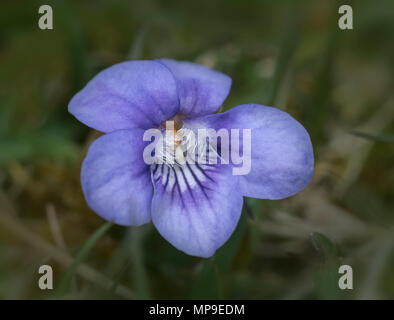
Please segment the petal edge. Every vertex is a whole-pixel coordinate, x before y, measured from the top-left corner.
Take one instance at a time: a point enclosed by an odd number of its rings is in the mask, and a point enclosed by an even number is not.
[[[143,162],[142,155],[142,149],[144,145],[142,139],[143,130],[137,129],[130,130],[121,130],[106,134],[94,141],[90,147],[82,165],[81,176],[81,182],[84,195],[89,207],[104,219],[108,220],[121,225],[132,225],[136,226],[144,224],[150,221],[151,217],[150,211],[153,187],[151,181],[149,167]]]
[[[155,191],[152,201],[152,221],[160,234],[176,248],[190,255],[208,258],[213,255],[219,247],[225,243],[234,231],[239,219],[242,208],[243,198],[238,189],[238,179],[232,175],[230,166],[206,167],[202,168],[196,165],[190,165],[183,169],[172,169],[167,166],[157,169],[153,176],[155,183]]]
[[[80,91],[71,99],[68,108],[69,112],[86,125],[103,132],[111,132],[117,130],[136,128],[146,129],[156,127],[176,114],[179,109],[179,101],[175,79],[169,70],[165,66],[155,61],[142,60],[138,61],[129,61],[116,64],[100,72]]]
[[[195,63],[183,61],[178,61],[170,59],[159,59],[158,61],[167,67],[173,74],[176,80],[180,104],[180,112],[188,116],[200,116],[214,113],[219,109],[230,92],[232,81],[230,77],[220,72],[208,68],[202,65]]]

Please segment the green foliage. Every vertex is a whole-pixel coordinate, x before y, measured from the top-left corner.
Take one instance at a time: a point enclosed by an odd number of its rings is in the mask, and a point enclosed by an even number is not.
[[[72,264],[69,268],[64,274],[60,282],[56,295],[59,297],[65,295],[69,287],[71,281],[75,274],[77,269],[81,263],[85,260],[95,245],[98,240],[108,231],[113,224],[112,222],[107,222],[101,226],[98,230],[94,232],[91,236],[83,245],[76,255]]]
[[[370,140],[381,142],[386,142],[393,143],[394,141],[394,135],[385,134],[379,135],[375,135],[361,132],[355,131],[348,132],[356,136],[364,138]]]
[[[310,237],[314,247],[321,256],[322,260],[321,265],[316,275],[316,290],[319,298],[326,299],[339,299],[342,295],[341,291],[338,286],[338,269],[340,265],[339,256],[339,250],[327,237],[322,234],[317,232],[313,232]]]
[[[75,1],[48,1],[54,12],[54,31],[41,31],[37,26],[39,1],[32,1],[22,7],[15,1],[4,1],[0,11],[0,203],[0,216],[7,214],[17,218],[20,225],[29,229],[36,238],[0,223],[0,298],[126,298],[173,298],[313,299],[394,298],[394,278],[392,240],[394,203],[393,132],[394,43],[390,40],[394,33],[394,4],[392,0],[373,1],[361,0],[354,4],[354,31],[339,31],[337,25],[339,1],[259,1],[255,0],[183,1],[140,0],[136,1]],[[153,59],[162,57],[195,61],[226,73],[233,78],[233,88],[222,110],[250,102],[276,106],[288,112],[304,125],[310,134],[315,151],[316,167],[313,183],[298,195],[278,201],[248,199],[239,224],[229,241],[209,260],[184,255],[166,242],[151,225],[130,229],[105,223],[87,207],[79,184],[80,165],[89,145],[99,135],[77,121],[66,111],[69,100],[95,74],[107,66],[129,59]],[[54,266],[56,295],[36,289],[35,268],[44,261]],[[338,291],[338,266],[345,261],[355,268],[354,290]],[[64,255],[76,252],[71,267],[49,249],[48,245]],[[85,274],[75,273],[84,264],[109,286]],[[53,228],[46,212],[53,206],[60,228]],[[53,241],[64,238],[64,247]]]

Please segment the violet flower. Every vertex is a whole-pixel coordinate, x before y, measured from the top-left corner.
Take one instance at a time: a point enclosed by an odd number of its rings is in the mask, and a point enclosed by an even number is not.
[[[243,203],[243,196],[265,199],[283,199],[301,191],[310,181],[313,174],[313,150],[309,136],[303,126],[288,114],[278,109],[255,104],[240,105],[224,113],[215,113],[223,103],[230,90],[232,79],[223,74],[193,63],[164,59],[152,61],[130,61],[117,64],[99,73],[70,101],[69,110],[79,121],[106,134],[93,142],[83,163],[81,173],[82,188],[89,207],[103,218],[117,224],[137,226],[152,221],[160,234],[179,250],[194,256],[209,257],[228,240],[239,220]],[[167,120],[175,118],[179,120],[182,128],[251,129],[251,166],[249,174],[233,175],[233,164],[200,165],[186,163],[174,166],[165,163],[149,165],[143,160],[143,152],[148,143],[142,139],[146,129],[160,128]]]

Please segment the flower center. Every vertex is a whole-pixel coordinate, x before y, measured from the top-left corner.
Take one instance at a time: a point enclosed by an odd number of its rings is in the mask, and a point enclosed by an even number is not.
[[[207,163],[206,156],[209,154],[217,156],[216,150],[213,149],[206,137],[201,137],[192,130],[183,126],[183,122],[179,116],[176,116],[161,125],[162,130],[162,134],[157,143],[155,150],[155,163],[160,164],[165,164],[171,166],[184,166],[186,163],[193,164],[197,162],[203,163]]]

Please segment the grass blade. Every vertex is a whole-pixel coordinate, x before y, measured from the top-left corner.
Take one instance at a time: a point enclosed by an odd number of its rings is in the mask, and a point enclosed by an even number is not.
[[[377,135],[355,131],[351,130],[353,131],[349,131],[349,133],[355,136],[375,141],[382,142],[394,143],[394,135],[385,134],[379,135]]]
[[[317,232],[313,232],[310,237],[313,245],[317,251],[322,257],[322,264],[316,274],[315,284],[316,288],[316,293],[320,299],[338,299],[342,298],[343,294],[338,286],[338,269],[340,264],[339,261],[339,251],[336,245],[331,242],[327,237],[322,234]]]
[[[143,251],[142,245],[142,241],[146,230],[141,230],[141,227],[137,227],[129,230],[129,234],[127,235],[128,241],[131,245],[131,250],[129,250],[132,268],[131,269],[131,275],[136,286],[135,290],[137,294],[137,299],[150,299],[150,293],[148,281],[148,277],[147,272],[145,267]]]
[[[247,228],[247,216],[246,212],[243,212],[237,227],[234,233],[227,243],[223,245],[211,259],[206,260],[196,280],[192,286],[189,296],[190,299],[223,299],[223,289],[221,286],[221,279],[234,259],[241,245],[242,240]]]
[[[59,287],[57,293],[60,297],[64,295],[68,289],[70,283],[79,265],[85,260],[89,253],[96,243],[110,228],[114,224],[111,222],[107,222],[102,225],[99,229],[95,231],[91,237],[87,240],[83,246],[76,255],[73,263],[66,272],[60,282]]]
[[[149,24],[144,24],[140,29],[137,34],[137,35],[132,44],[128,57],[131,60],[136,60],[140,59],[143,55],[143,46],[146,35],[149,29]]]
[[[287,34],[286,34],[280,49],[280,53],[275,68],[274,74],[270,84],[269,90],[266,97],[265,102],[267,105],[271,106],[275,104],[282,83],[284,79],[297,47],[299,36],[300,38],[300,32],[302,17],[302,12],[303,6],[298,6],[298,5],[294,8],[295,12],[289,24]]]

